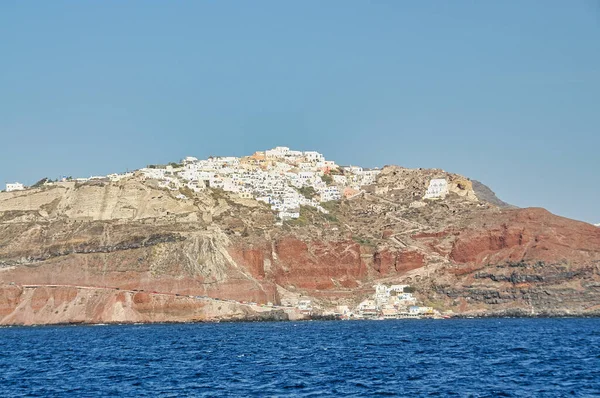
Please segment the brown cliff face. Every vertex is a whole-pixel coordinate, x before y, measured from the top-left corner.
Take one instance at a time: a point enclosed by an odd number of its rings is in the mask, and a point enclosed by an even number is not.
[[[361,258],[360,245],[352,241],[326,242],[313,241],[305,242],[296,239],[285,237],[275,243],[275,252],[277,256],[276,268],[274,272],[274,277],[277,284],[283,286],[291,286],[295,288],[313,290],[323,290],[332,289],[337,286],[350,287],[357,286],[357,281],[363,279],[366,275],[366,267]]]
[[[273,213],[263,204],[218,191],[205,191],[188,200],[175,199],[174,194],[134,178],[116,183],[78,185],[71,183],[14,193],[0,193],[0,324],[181,321],[265,317],[280,319],[287,315],[238,302],[277,303],[306,296],[324,308],[339,303],[352,304],[371,293],[376,282],[406,282],[417,288],[417,298],[439,309],[463,313],[502,314],[589,314],[600,310],[600,228],[553,215],[542,209],[502,209],[477,199],[467,179],[438,170],[411,170],[388,166],[374,185],[350,200],[328,204],[329,216],[303,208],[303,221],[276,224]],[[428,201],[421,200],[430,178],[448,178],[452,190],[444,200]],[[204,296],[233,301],[204,300],[194,297]]]
[[[423,253],[416,251],[392,251],[384,250],[375,253],[373,260],[373,268],[383,276],[387,276],[395,274],[401,275],[409,271],[425,266],[425,256]]]
[[[597,257],[598,247],[600,247],[600,230],[592,225],[555,216],[543,209],[522,209],[524,210],[507,211],[493,218],[489,217],[479,228],[462,231],[458,236],[449,258],[458,263],[496,263],[504,261],[527,261],[558,262],[562,261],[581,262],[592,261]]]

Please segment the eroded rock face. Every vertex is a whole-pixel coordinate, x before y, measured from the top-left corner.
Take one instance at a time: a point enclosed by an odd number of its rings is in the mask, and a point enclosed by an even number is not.
[[[278,320],[287,319],[287,314],[281,310],[271,311],[253,311],[251,308],[234,303],[204,301],[185,296],[166,295],[141,292],[117,291],[110,289],[84,289],[72,287],[27,287],[15,292],[16,287],[3,288],[4,296],[0,297],[0,313],[3,317],[2,323],[8,325],[57,324],[72,323],[120,323],[143,322],[185,322],[215,320],[269,319]],[[11,297],[11,293],[19,298]]]
[[[362,279],[366,274],[366,267],[361,259],[360,246],[353,241],[327,242],[312,241],[308,242],[286,237],[276,242],[275,247],[275,253],[277,257],[275,264],[274,275],[276,283],[282,286],[291,286],[296,288],[312,290],[325,290],[334,288],[341,285],[350,286],[356,285],[356,281]]]
[[[600,246],[600,231],[592,225],[555,216],[543,209],[524,209],[504,212],[501,216],[491,218],[485,223],[475,228],[465,230],[458,235],[449,258],[458,263],[498,263],[504,261],[520,261],[533,262],[537,261],[552,262],[563,261],[579,262],[592,261],[597,258],[598,250]]]
[[[592,314],[600,309],[600,228],[556,216],[542,209],[505,209],[478,199],[468,179],[438,170],[414,170],[392,167],[385,169],[377,183],[361,194],[335,205],[327,217],[317,212],[307,212],[307,225],[276,225],[273,213],[263,204],[219,192],[205,191],[186,201],[176,199],[173,194],[136,179],[90,186],[69,184],[52,188],[0,194],[0,324],[196,321],[220,319],[282,319],[296,315],[244,305],[238,302],[281,303],[281,294],[311,298],[323,308],[340,303],[353,304],[371,292],[375,282],[408,283],[417,288],[416,295],[422,302],[458,313],[499,314]],[[430,179],[442,177],[449,180],[450,191],[444,200],[421,200]],[[195,296],[204,296],[232,301],[198,300]]]
[[[408,272],[425,266],[425,256],[422,252],[406,250],[395,251],[383,250],[385,251],[376,252],[374,255],[373,265],[375,270],[383,276],[396,275],[402,275]]]

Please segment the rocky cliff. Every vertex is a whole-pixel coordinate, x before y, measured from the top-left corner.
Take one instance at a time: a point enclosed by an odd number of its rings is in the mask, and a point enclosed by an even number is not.
[[[558,217],[542,209],[515,209],[479,195],[470,179],[438,170],[412,170],[393,166],[384,168],[376,183],[350,199],[325,204],[329,215],[304,207],[300,219],[280,223],[265,204],[210,188],[187,199],[176,199],[176,194],[135,176],[116,182],[58,183],[24,191],[0,193],[0,324],[42,324],[46,323],[188,321],[223,319],[285,319],[298,314],[276,305],[307,297],[322,308],[343,304],[352,305],[370,293],[375,282],[406,282],[416,287],[416,297],[438,309],[459,314],[504,315],[583,315],[600,313],[600,229],[589,224]],[[431,178],[447,178],[450,193],[442,200],[421,200]]]

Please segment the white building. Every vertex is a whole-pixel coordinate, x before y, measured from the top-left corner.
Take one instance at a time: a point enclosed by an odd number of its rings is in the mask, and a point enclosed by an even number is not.
[[[299,300],[297,306],[301,313],[305,314],[309,314],[311,313],[313,309],[312,305],[311,300]]]
[[[313,151],[305,151],[304,154],[305,159],[309,162],[322,162],[325,160],[324,155],[320,154],[319,152]]]
[[[328,168],[333,169],[339,168],[338,167],[334,161],[329,161],[325,160],[322,162],[323,166]]]
[[[116,173],[107,175],[106,177],[107,177],[113,182],[117,182],[125,178],[132,177],[133,175],[133,173],[129,172],[125,173],[117,174]]]
[[[335,186],[329,186],[319,189],[319,192],[318,190],[320,196],[321,202],[335,201],[341,199],[341,193],[339,188]]]
[[[348,180],[346,176],[338,175],[333,175],[331,176],[334,182],[335,183],[341,185],[346,185],[348,184]]]
[[[343,169],[345,171],[354,174],[360,174],[363,172],[363,168],[358,166],[344,166]]]
[[[166,174],[166,169],[162,168],[143,168],[139,170],[146,178],[160,180],[164,179]]]
[[[424,199],[437,199],[441,198],[442,199],[447,195],[448,191],[448,184],[446,179],[432,179],[429,184],[427,191],[425,194]]]
[[[414,315],[421,314],[421,312],[420,307],[416,306],[410,306],[408,309],[410,314]]]
[[[7,183],[6,186],[6,190],[7,192],[23,190],[25,189],[24,185],[18,182],[14,182],[16,183]]]
[[[279,211],[278,215],[280,219],[284,220],[287,219],[296,219],[300,217],[300,213],[298,208],[297,210],[285,210]]]
[[[389,288],[389,293],[393,292],[396,294],[400,294],[404,293],[404,289],[409,286],[407,285],[391,285]]]
[[[357,306],[357,311],[362,317],[367,318],[374,318],[378,316],[379,312],[379,308],[375,300],[371,299],[366,299]]]
[[[381,170],[377,169],[364,169],[363,171],[358,174],[361,176],[361,184],[364,185],[371,185],[376,183],[376,179],[378,174],[380,174]]]
[[[329,170],[340,167],[332,161],[328,161],[321,153],[314,151],[297,151],[281,146],[262,152],[257,152],[251,157],[244,158],[232,157],[212,157],[202,160],[190,156],[186,157],[175,167],[172,165],[147,167],[139,170],[145,179],[157,180],[159,186],[175,191],[185,186],[195,192],[208,188],[216,188],[267,203],[282,219],[291,219],[300,217],[299,207],[310,206],[323,213],[329,213],[319,203],[341,200],[343,188],[350,186],[359,189],[361,185],[372,184],[380,170],[363,169],[355,166],[346,167],[346,175],[335,175],[326,183],[321,177]],[[318,195],[313,198],[307,198],[296,190],[303,187],[312,187]],[[106,176],[114,182],[128,175],[115,174]]]
[[[275,147],[275,148],[268,150],[265,151],[265,156],[267,159],[282,158],[286,156],[290,150],[288,147]]]
[[[378,306],[380,306],[388,302],[389,294],[388,288],[384,285],[380,284],[378,284],[374,286],[375,288],[375,293],[374,297],[376,302]]]

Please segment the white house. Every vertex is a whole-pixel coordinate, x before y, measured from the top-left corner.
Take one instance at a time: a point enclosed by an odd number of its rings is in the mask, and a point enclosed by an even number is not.
[[[321,162],[325,159],[323,155],[318,152],[314,151],[305,151],[304,154],[304,156],[308,162]]]
[[[345,166],[344,165],[343,170],[349,172],[353,174],[360,174],[363,172],[363,168],[358,166]]]
[[[362,177],[362,182],[361,180],[362,185],[370,185],[376,183],[376,179],[378,174],[380,174],[381,170],[377,169],[364,169],[360,174]]]
[[[379,308],[377,305],[376,301],[372,299],[366,299],[358,305],[357,310],[357,311],[362,317],[369,318],[373,318],[377,316],[379,312]]]
[[[416,306],[410,306],[408,309],[410,314],[416,315],[421,313],[420,307]]]
[[[332,175],[331,177],[336,184],[343,185],[343,186],[347,185],[348,181],[347,177],[342,175]]]
[[[282,158],[286,156],[290,150],[288,147],[275,147],[275,148],[268,150],[265,151],[265,157],[268,159],[278,158]]]
[[[374,295],[377,305],[381,305],[388,302],[387,301],[389,296],[389,292],[386,286],[381,284],[374,285],[375,289],[375,295]]]
[[[393,292],[396,294],[400,294],[404,293],[404,289],[409,286],[407,285],[391,285],[389,288],[389,293]]]
[[[339,188],[335,186],[331,186],[320,189],[319,191],[321,202],[335,201],[341,199],[341,193]]]
[[[284,220],[287,219],[296,219],[300,217],[300,214],[299,209],[295,209],[297,210],[285,210],[279,211],[278,215],[280,219]]]
[[[113,182],[117,182],[121,180],[122,179],[133,176],[133,173],[129,172],[126,173],[116,174],[117,173],[109,174],[105,177],[107,177]]]
[[[297,306],[298,310],[302,313],[306,314],[310,314],[311,313],[313,308],[310,300],[299,300]]]
[[[314,172],[310,171],[303,171],[297,174],[299,179],[304,181],[309,180],[314,178],[315,174]]]
[[[424,199],[433,199],[444,198],[448,192],[448,184],[446,179],[432,179],[429,184],[427,191],[425,194]]]
[[[23,190],[25,189],[24,185],[18,182],[14,182],[16,183],[7,183],[6,186],[6,190],[7,192]]]
[[[286,158],[290,159],[294,161],[298,159],[299,158],[303,157],[303,153],[300,151],[288,150],[286,154],[285,153]]]

